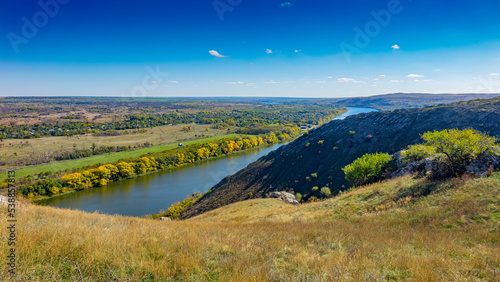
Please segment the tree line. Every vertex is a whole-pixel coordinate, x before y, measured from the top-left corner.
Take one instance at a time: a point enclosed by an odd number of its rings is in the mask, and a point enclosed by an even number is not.
[[[55,119],[51,122],[46,122],[31,124],[14,124],[0,126],[0,139],[27,139],[54,136],[70,136],[86,134],[99,134],[112,131],[115,135],[117,130],[125,130],[149,128],[158,126],[196,123],[201,124],[209,124],[216,128],[225,128],[229,126],[234,126],[240,128],[258,128],[270,125],[280,125],[284,126],[293,125],[299,126],[304,125],[318,125],[330,120],[344,111],[343,109],[325,105],[267,105],[254,108],[244,109],[229,109],[207,110],[195,112],[177,112],[158,114],[133,114],[125,115],[117,120],[110,122],[97,122],[81,120],[61,120]]]

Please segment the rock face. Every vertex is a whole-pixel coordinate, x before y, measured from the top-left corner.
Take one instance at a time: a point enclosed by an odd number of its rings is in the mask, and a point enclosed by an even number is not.
[[[432,173],[433,177],[439,178],[444,177],[450,174],[449,167],[446,165],[444,157],[426,158],[423,160],[416,162],[405,163],[401,155],[401,151],[393,155],[394,167],[395,171],[389,173],[386,177],[389,178],[393,178],[413,173],[426,174]],[[500,169],[500,152],[496,152],[490,155],[483,155],[472,161],[466,168],[466,172],[480,176],[486,175],[491,169]]]
[[[275,150],[234,174],[225,178],[211,189],[212,193],[205,195],[192,206],[184,210],[181,215],[182,220],[234,202],[246,200],[250,192],[255,197],[261,197],[273,191],[286,191],[293,187],[294,191],[301,194],[305,200],[310,195],[312,186],[324,187],[328,186],[333,194],[348,187],[342,168],[364,154],[376,152],[394,154],[410,145],[421,143],[421,134],[430,131],[454,128],[458,129],[473,128],[494,136],[500,136],[500,98],[485,100],[479,100],[415,109],[396,110],[391,112],[373,112],[349,116],[342,120],[334,120],[313,130],[290,143]],[[370,134],[369,143],[365,140]]]
[[[278,198],[284,202],[290,204],[294,205],[298,205],[299,203],[296,199],[296,197],[292,194],[284,191],[280,192],[274,191],[273,193],[272,191],[270,196],[273,198]]]
[[[467,168],[467,172],[469,173],[473,173],[479,175],[483,175],[487,174],[490,169],[500,169],[500,153],[496,152],[495,154],[487,156],[481,156],[472,162]]]

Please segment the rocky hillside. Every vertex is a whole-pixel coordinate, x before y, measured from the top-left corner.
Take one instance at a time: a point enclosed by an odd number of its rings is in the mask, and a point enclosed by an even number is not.
[[[397,110],[390,112],[374,112],[347,117],[343,120],[335,120],[314,130],[291,143],[272,152],[235,174],[224,179],[212,188],[212,192],[207,194],[183,212],[182,218],[188,218],[225,205],[253,197],[262,197],[273,191],[292,191],[302,193],[310,192],[313,186],[328,186],[334,195],[348,186],[341,168],[358,158],[366,153],[385,152],[392,154],[412,144],[421,143],[420,135],[428,131],[455,128],[462,129],[471,127],[500,137],[500,98],[493,98],[415,109]]]

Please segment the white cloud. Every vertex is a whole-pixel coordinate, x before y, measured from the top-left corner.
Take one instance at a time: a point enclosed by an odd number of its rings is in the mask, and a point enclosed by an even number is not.
[[[295,5],[294,3],[288,2],[284,2],[280,4],[280,7],[284,8],[289,7],[291,7]]]
[[[270,49],[266,49],[266,53],[271,54],[274,52]]]
[[[440,71],[442,70],[440,69],[435,69],[435,71],[439,72]]]
[[[170,81],[170,82],[175,84],[179,82],[177,81]]]
[[[378,76],[382,77],[385,77],[387,75],[382,74]]]
[[[326,81],[317,81],[317,83],[326,83]]]
[[[366,83],[363,81],[358,81],[354,79],[350,78],[340,78],[336,81],[341,82],[345,82],[360,83]]]
[[[399,46],[396,44],[390,47],[394,50],[399,50],[400,48],[400,46]]]
[[[421,80],[416,79],[413,81],[418,82]]]
[[[412,78],[419,78],[423,77],[423,75],[411,74],[410,74],[405,77]]]
[[[275,84],[280,83],[273,80],[269,80],[271,81],[267,81],[266,83],[271,84]]]
[[[326,77],[329,79],[330,79],[334,78],[331,76]]]
[[[248,87],[254,86],[257,84],[255,83],[247,83],[246,86],[250,86]]]
[[[158,81],[153,81],[151,82],[156,84],[157,82]]]
[[[500,75],[499,73],[491,73],[490,76],[496,76]]]
[[[376,78],[372,80],[376,81],[380,81],[379,80],[378,78]]]
[[[351,82],[355,80],[351,78],[350,78],[340,78],[339,77],[338,82]]]
[[[402,82],[399,80],[391,80],[388,82],[393,83]]]
[[[296,50],[293,52],[297,53],[301,52],[301,50]]]
[[[423,82],[429,82],[434,81],[430,79],[426,79],[424,80],[420,80]]]
[[[210,49],[209,54],[213,56],[222,58],[227,57],[220,54],[220,53],[215,50],[211,50]]]
[[[226,84],[233,84],[231,85],[240,84],[244,84],[244,82],[239,81],[237,82],[226,82]]]

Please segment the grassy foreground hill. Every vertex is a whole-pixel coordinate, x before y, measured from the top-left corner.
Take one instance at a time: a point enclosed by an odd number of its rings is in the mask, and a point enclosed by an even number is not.
[[[261,158],[235,174],[227,177],[211,189],[213,192],[204,196],[181,214],[181,218],[189,218],[228,204],[247,199],[249,194],[260,197],[271,191],[294,191],[303,195],[311,192],[312,187],[328,187],[335,196],[338,191],[345,190],[349,185],[341,168],[365,154],[378,152],[391,154],[401,150],[410,145],[421,143],[421,134],[430,131],[454,128],[460,129],[473,128],[494,136],[500,136],[500,97],[491,99],[485,99],[414,109],[405,109],[388,112],[374,112],[350,116],[342,120],[334,120],[320,127]]]
[[[92,274],[92,281],[108,281],[116,277],[119,281],[196,281],[367,281],[394,280],[431,281],[497,281],[500,277],[500,171],[489,177],[474,179],[464,177],[441,182],[432,182],[424,178],[414,179],[409,176],[361,187],[328,200],[296,206],[287,205],[276,199],[257,199],[236,203],[181,222],[169,222],[127,217],[102,215],[33,205],[25,202],[20,209],[17,226],[18,281],[67,281],[77,273],[71,264],[62,262],[59,255],[78,262],[85,280]],[[7,241],[8,229],[0,228],[2,243]],[[0,275],[2,282],[9,277],[4,263]],[[0,213],[5,223],[6,209],[2,205]]]

